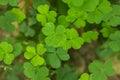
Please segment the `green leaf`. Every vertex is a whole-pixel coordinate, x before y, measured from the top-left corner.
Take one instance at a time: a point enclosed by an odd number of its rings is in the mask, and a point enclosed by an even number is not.
[[[58,48],[56,52],[58,56],[60,59],[61,60],[65,61],[70,59],[70,57],[68,53],[66,52],[68,51],[61,48]]]
[[[92,80],[97,80],[95,79],[102,80],[100,79],[105,80],[107,80],[107,76],[111,76],[115,73],[113,68],[112,67],[112,63],[110,61],[106,61],[103,65],[103,63],[99,61],[97,61],[96,60],[92,62],[89,66],[89,70],[92,74]]]
[[[92,79],[92,75],[90,75],[87,73],[83,73],[79,79],[80,80],[92,80],[91,77]]]
[[[4,62],[7,64],[11,64],[14,59],[14,55],[12,54],[5,54],[4,58]]]
[[[107,13],[113,10],[112,9],[110,2],[107,0],[102,0],[98,7],[98,11],[99,10],[104,13]]]
[[[83,6],[82,6],[85,11],[87,11],[91,12],[95,10],[99,3],[99,0],[89,0],[85,2]],[[93,4],[94,4],[94,5],[93,6]]]
[[[109,40],[108,46],[115,52],[116,52],[120,51],[120,47],[119,49],[120,45],[119,47],[120,39],[120,35],[119,37],[120,31],[116,31],[116,32],[110,35],[109,37],[110,41]]]
[[[16,15],[17,19],[17,20],[20,24],[26,17],[26,15],[22,12],[20,8],[14,8],[11,10],[14,15]]]
[[[53,35],[49,35],[45,38],[45,42],[47,45],[47,46],[60,47],[63,45],[66,39],[65,31],[65,27],[61,25],[58,25],[55,30],[55,33]]]
[[[0,61],[2,61],[4,57],[4,53],[5,54],[3,50],[1,48],[0,50]]]
[[[9,53],[13,51],[13,46],[10,44],[6,42],[2,42],[0,43],[0,47],[5,53]]]
[[[92,80],[97,80],[95,79],[100,80],[102,79],[103,80],[108,80],[106,75],[103,73],[99,71],[97,73],[96,71],[93,75],[92,73]]]
[[[45,56],[46,58],[46,62],[51,65],[51,67],[55,68],[59,68],[61,65],[61,63],[57,55],[55,54],[57,53],[49,53]]]
[[[24,65],[24,74],[29,78],[31,78],[31,80],[50,80],[48,76],[49,74],[49,69],[48,71],[47,67],[44,66],[40,67],[35,67],[31,64],[29,62],[25,62]]]
[[[41,55],[45,53],[46,51],[46,49],[43,44],[37,44],[37,54],[40,54]]]
[[[20,0],[1,0],[0,3],[0,4],[5,5],[10,4],[12,6],[16,6]]]
[[[99,71],[100,68],[102,68],[102,62],[96,60],[92,62],[89,66],[90,67],[88,67],[90,72],[93,73],[97,71]]]
[[[25,62],[24,65],[24,74],[29,78],[33,78],[35,75],[35,69],[33,65],[32,67],[32,64],[28,62]]]
[[[22,45],[20,43],[16,43],[13,47],[14,51],[13,49],[13,54],[16,56],[20,55],[23,49]]]
[[[40,14],[37,14],[36,18],[38,22],[42,22],[41,23],[44,27],[46,23],[49,22],[53,22],[53,24],[56,20],[56,18],[55,18],[57,15],[55,11],[49,11],[49,6],[47,5],[40,5],[37,9],[39,13]]]
[[[35,57],[36,51],[35,53],[35,48],[30,46],[29,45],[26,49],[26,53],[25,51],[24,56],[26,59],[31,59],[34,55]]]
[[[3,28],[7,33],[11,33],[11,32],[15,31],[15,26],[11,23],[15,21],[16,21],[16,16],[14,15],[13,14],[11,11],[7,11],[3,16],[0,16],[0,25],[1,23],[0,28]]]
[[[37,14],[36,18],[39,23],[40,21],[42,25],[45,25],[47,23],[46,16],[45,15]]]
[[[31,61],[31,62],[33,65],[34,66],[43,65],[45,61],[44,62],[44,58],[41,57],[37,55],[33,57]]]
[[[84,32],[82,35],[82,39],[83,37],[84,41],[89,43],[92,42],[92,41],[97,39],[99,34],[97,33],[99,32],[93,31],[87,31],[89,32]]]
[[[104,69],[107,76],[111,76],[115,74],[115,72],[113,68],[112,69],[112,65],[111,61],[106,61],[103,66]]]
[[[42,30],[43,34],[47,36],[50,35],[54,34],[55,29],[55,25],[53,23],[49,22],[50,23],[46,23],[45,27],[42,28]]]
[[[53,24],[56,20],[56,18],[54,18],[58,15],[57,14],[55,11],[51,11],[47,14],[47,18],[48,22],[53,22]]]
[[[58,17],[58,24],[61,25],[65,25],[63,26],[68,27],[69,26],[69,22],[67,22],[66,17],[67,16],[62,15]]]
[[[63,46],[64,49],[66,50],[72,47],[72,48],[77,49],[79,49],[84,42],[84,40],[80,37],[79,36],[76,30],[72,28],[71,29],[67,29],[66,32],[66,36],[68,40],[67,39]]]
[[[40,7],[39,5],[37,9],[39,13],[44,14],[48,14],[49,10],[49,6],[47,5],[40,5]]]
[[[64,67],[59,68],[56,72],[56,76],[57,80],[78,80],[78,75],[75,71],[74,69],[67,65],[62,66]]]
[[[110,25],[115,26],[120,25],[120,9],[119,11],[120,6],[118,5],[113,5],[113,7],[112,5],[113,9],[111,13],[108,21],[110,24]]]
[[[82,4],[83,6],[84,0],[73,0],[75,1],[71,0],[71,4],[76,7],[80,7]]]

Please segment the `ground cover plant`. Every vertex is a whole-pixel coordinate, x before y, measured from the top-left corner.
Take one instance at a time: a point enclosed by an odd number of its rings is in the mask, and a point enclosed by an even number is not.
[[[118,0],[0,0],[0,80],[120,80],[119,76],[120,74],[119,68],[120,60],[119,62],[120,56],[120,1]]]

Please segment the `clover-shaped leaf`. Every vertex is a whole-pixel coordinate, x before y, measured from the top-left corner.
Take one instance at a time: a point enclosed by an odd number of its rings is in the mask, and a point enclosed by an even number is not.
[[[97,8],[93,11],[89,13],[88,14],[87,21],[90,23],[95,23],[99,24],[103,19],[104,22],[104,19],[108,13],[109,13],[113,10],[112,9],[110,2],[107,0],[101,0],[101,2],[99,3]],[[96,1],[97,1],[98,0],[96,0]],[[104,6],[104,7],[103,8],[103,6]]]
[[[1,42],[0,45],[0,54],[1,58],[0,56],[0,61],[3,60],[4,60],[4,63],[7,64],[11,64],[14,59],[14,55],[12,54],[11,54],[13,50],[13,46],[10,44],[6,42]]]
[[[95,79],[102,80],[100,79],[105,80],[107,80],[107,76],[111,76],[114,75],[115,72],[113,68],[112,67],[112,63],[110,61],[106,61],[104,64],[101,62],[96,60],[89,65],[89,70],[92,74],[92,80],[97,80]]]
[[[55,11],[49,11],[49,6],[47,5],[40,5],[40,7],[39,5],[37,9],[39,13],[40,14],[37,14],[36,18],[39,23],[40,21],[42,25],[45,26],[46,23],[49,22],[53,22],[53,23],[57,20],[55,18],[57,15]]]
[[[111,13],[108,15],[110,16],[108,20],[108,21],[110,24],[111,25],[115,27],[115,26],[120,25],[120,6],[118,5],[113,5],[112,7],[113,9]]]
[[[14,8],[13,7],[12,12],[16,17],[18,22],[21,23],[26,17],[26,15],[19,9],[21,8]]]
[[[61,65],[61,61],[65,61],[70,59],[68,58],[70,58],[68,53],[67,52],[67,51],[62,48],[58,48],[56,49],[52,47],[47,47],[47,51],[48,51],[45,55],[45,59],[48,64],[52,66],[51,67],[55,68],[59,68]]]
[[[116,52],[120,51],[120,47],[119,49],[120,45],[119,46],[120,42],[120,34],[119,36],[120,32],[120,31],[116,31],[116,32],[110,35],[109,38],[110,40],[108,44],[109,48],[110,48],[115,52]]]
[[[32,63],[26,62],[24,64],[24,72],[25,76],[26,76],[32,80],[50,80],[48,76],[49,74],[49,69],[48,71],[47,67],[44,66],[40,67],[36,67],[31,64]]]
[[[92,80],[92,75],[90,75],[87,73],[83,73],[79,79],[80,80]]]
[[[43,44],[37,44],[36,50],[35,47],[29,46],[27,46],[26,51],[24,54],[24,57],[27,59],[31,59],[31,62],[34,66],[43,65],[44,63],[45,62],[43,57],[40,56],[46,52],[46,47],[45,49]]]
[[[20,0],[0,0],[0,4],[5,5],[10,4],[12,6],[16,6]]]
[[[50,35],[54,34],[55,30],[55,25],[52,23],[50,22],[46,24],[45,27],[42,28],[42,30],[43,34],[47,36]]]
[[[21,53],[23,49],[23,47],[21,43],[17,43],[13,45],[13,50],[14,48],[13,53],[15,56],[19,56]]]
[[[15,30],[15,26],[11,23],[14,22],[16,20],[16,16],[14,15],[13,14],[11,11],[7,11],[3,16],[0,16],[0,25],[1,23],[0,28],[3,28],[6,32],[10,33],[14,31]]]
[[[87,31],[89,32],[84,32],[82,35],[82,39],[83,37],[84,41],[89,43],[92,42],[92,41],[97,39],[99,34],[97,33],[99,32],[93,31]]]
[[[66,16],[66,20],[69,22],[73,22],[74,24],[77,28],[84,27],[86,24],[85,20],[87,19],[87,13],[84,11],[74,10],[76,9],[72,8],[68,10],[68,16]]]
[[[71,28],[72,29],[67,29],[66,32],[67,39],[63,46],[64,49],[68,49],[72,47],[72,48],[77,49],[79,49],[84,42],[84,40],[80,37],[79,36],[79,35],[75,29]]]
[[[45,27],[42,28],[43,34],[47,36],[45,39],[45,44],[46,42],[47,46],[60,47],[63,45],[66,39],[65,31],[65,27],[62,25],[58,25],[55,29],[55,25],[52,23],[50,22],[46,24]]]

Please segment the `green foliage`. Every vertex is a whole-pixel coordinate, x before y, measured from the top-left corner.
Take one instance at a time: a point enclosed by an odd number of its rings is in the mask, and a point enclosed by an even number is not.
[[[101,62],[96,60],[92,62],[89,66],[89,70],[92,74],[92,80],[97,80],[95,79],[102,80],[100,79],[104,80],[107,80],[107,76],[111,76],[115,74],[115,72],[112,67],[112,63],[110,61],[106,61],[104,64]]]
[[[70,58],[68,53],[66,52],[68,51],[61,48],[58,48],[56,49],[52,47],[47,47],[47,51],[48,51],[45,55],[45,57],[47,64],[51,65],[51,67],[55,68],[59,68],[61,65],[61,61],[65,61],[70,59],[68,58]]]
[[[31,59],[31,63],[35,66],[43,65],[45,62],[44,58],[39,55],[43,55],[46,51],[46,47],[45,49],[43,44],[37,44],[36,49],[34,48],[36,47],[28,46],[27,46],[25,54],[24,52],[24,57],[27,59]]]
[[[42,22],[40,23],[44,26],[47,22],[53,22],[53,24],[56,20],[56,18],[55,18],[57,15],[58,14],[54,11],[49,11],[49,6],[47,5],[40,5],[40,7],[39,5],[37,9],[40,14],[36,14],[38,15],[36,17],[37,21]]]
[[[21,0],[0,0],[0,4],[5,5],[10,4],[8,5],[14,6],[18,5],[16,4]]]
[[[26,17],[24,13],[18,8],[14,8],[13,7],[12,12],[17,18],[17,20],[19,23],[23,21]]]
[[[98,60],[104,60],[103,58],[109,57],[113,57],[115,55],[119,55],[120,51],[120,38],[119,34],[120,34],[119,28],[120,22],[120,6],[117,1],[113,3],[111,0],[0,0],[0,42],[0,70],[2,67],[2,77],[0,75],[0,78],[8,77],[0,80],[20,80],[22,78],[26,80],[30,79],[31,80],[88,80],[107,80],[107,77],[111,76],[115,73],[112,67],[112,63],[105,60],[105,63],[100,61],[94,60],[89,66],[87,65],[90,73],[83,73],[79,78],[81,67],[78,63],[79,68],[75,66],[78,66],[73,64],[76,60],[75,64],[80,62],[76,57],[83,57],[79,60],[84,60],[84,62],[88,64],[89,61],[86,60],[86,56],[90,55],[87,50],[91,50],[86,45],[90,44],[92,48],[95,47],[94,50],[96,50],[97,55],[95,54],[93,55],[99,56]],[[95,44],[91,43],[95,40]],[[81,54],[73,54],[76,52]],[[22,73],[24,73],[26,77],[24,77]],[[85,57],[83,54],[85,51]],[[15,64],[19,62],[21,64]],[[74,70],[77,69],[77,73],[76,70]],[[20,75],[20,79],[19,78]]]
[[[48,76],[49,74],[49,69],[48,71],[47,67],[44,66],[38,67],[33,66],[31,63],[27,62],[25,62],[24,65],[24,74],[29,78],[32,80],[50,80]]]
[[[86,74],[88,73],[83,73],[79,79],[80,80],[92,80],[92,75]]]
[[[1,23],[0,28],[6,29],[4,30],[9,33],[10,33],[14,31],[15,31],[15,26],[11,23],[14,22],[16,19],[15,15],[13,15],[11,11],[7,11],[4,15],[0,16],[0,25]]]
[[[120,45],[119,47],[120,39],[119,41],[120,37],[119,38],[120,31],[117,31],[113,33],[109,36],[109,40],[98,48],[97,53],[98,53],[100,57],[110,57],[114,55],[118,52],[120,52],[120,47],[119,49]],[[106,53],[107,53],[107,54],[106,55]]]
[[[67,79],[72,80],[74,80],[72,79],[77,80],[78,76],[78,74],[73,70],[75,69],[73,69],[69,66],[68,65],[64,65],[64,67],[59,68],[57,71],[57,78],[56,76],[57,80],[69,80]]]
[[[58,25],[55,29],[55,25],[52,23],[48,23],[45,25],[46,26],[42,28],[43,34],[47,36],[45,39],[46,44],[49,46],[58,47],[62,47],[66,50],[72,47],[72,48],[77,49],[79,49],[83,43],[84,42],[82,38],[80,37],[79,36],[76,30],[72,28],[73,29],[64,29],[66,28],[62,25]]]
[[[97,40],[99,33],[94,31],[87,31],[89,32],[84,32],[82,35],[83,38],[85,42],[91,43],[93,39],[94,40]]]
[[[7,68],[6,71],[7,76],[7,80],[12,80],[10,79],[15,80],[20,80],[17,75],[21,74],[23,70],[23,66],[19,63],[16,63],[15,65]]]
[[[0,45],[0,61],[2,61],[3,60],[5,64],[11,64],[14,59],[14,54],[12,53],[13,49],[13,46],[10,44],[6,42],[1,42]]]

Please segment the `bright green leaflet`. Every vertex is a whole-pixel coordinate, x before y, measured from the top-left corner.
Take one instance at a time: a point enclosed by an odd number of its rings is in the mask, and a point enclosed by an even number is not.
[[[58,24],[61,25],[65,25],[63,26],[68,27],[69,26],[69,22],[67,22],[66,17],[67,16],[62,15],[58,17]]]
[[[42,22],[41,23],[44,27],[46,23],[49,22],[53,22],[53,23],[57,20],[55,19],[57,15],[58,14],[54,11],[49,11],[49,6],[47,5],[40,5],[40,7],[39,5],[37,9],[39,13],[40,14],[37,14],[36,18],[38,22]]]
[[[72,8],[68,10],[68,15],[66,16],[66,20],[69,22],[73,22],[74,24],[77,28],[84,27],[86,24],[85,20],[87,19],[87,13],[84,11],[78,10],[74,10],[76,9]]]
[[[16,14],[17,20],[20,24],[26,17],[26,15],[22,12],[20,8],[14,8],[13,7],[12,12],[15,16]]]
[[[95,31],[87,31],[89,32],[84,32],[82,35],[82,39],[83,37],[84,41],[89,43],[93,41],[93,40],[97,40],[99,33]]]
[[[46,47],[45,49],[43,44],[37,44],[36,50],[35,47],[29,46],[27,46],[26,51],[24,54],[24,57],[27,59],[31,59],[31,63],[35,66],[43,65],[45,62],[44,58],[40,56],[43,55],[46,51]]]
[[[84,40],[80,37],[79,36],[78,32],[74,29],[72,28],[70,29],[66,29],[66,35],[67,39],[63,46],[64,49],[66,50],[70,48],[79,49],[82,45],[84,42]]]
[[[86,11],[91,12],[95,10],[99,3],[99,0],[87,0],[83,3],[85,4],[81,7]],[[93,4],[94,4],[94,5],[93,6]]]
[[[92,75],[90,75],[87,73],[83,73],[79,79],[80,80],[92,80]]]
[[[45,42],[47,46],[60,47],[63,45],[66,39],[65,31],[65,27],[61,25],[58,25],[55,29],[55,25],[54,24],[50,22],[51,23],[47,23],[45,26],[45,27],[42,28],[43,34],[47,36],[45,39]]]
[[[32,80],[50,80],[48,76],[49,74],[49,69],[48,71],[47,67],[44,66],[40,67],[36,67],[31,64],[32,63],[26,62],[24,64],[24,74],[29,78]]]
[[[5,64],[11,64],[14,59],[14,54],[12,54],[13,48],[14,47],[10,44],[6,42],[1,42],[0,45],[0,54],[1,58],[0,56],[0,61],[3,60]]]

